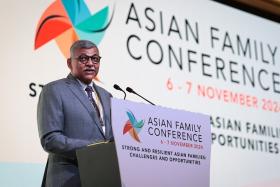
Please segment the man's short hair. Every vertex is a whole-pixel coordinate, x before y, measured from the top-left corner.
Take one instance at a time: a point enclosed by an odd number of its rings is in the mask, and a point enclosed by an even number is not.
[[[72,58],[74,54],[74,52],[78,49],[84,49],[97,48],[96,44],[95,44],[92,42],[88,40],[78,40],[74,42],[70,48],[70,54]]]

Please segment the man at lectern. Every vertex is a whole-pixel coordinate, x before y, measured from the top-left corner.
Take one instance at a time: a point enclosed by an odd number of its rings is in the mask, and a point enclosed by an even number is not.
[[[69,75],[65,78],[54,81],[44,86],[39,99],[37,111],[37,120],[40,139],[43,149],[49,153],[48,158],[48,163],[46,167],[42,186],[55,187],[77,187],[81,185],[75,150],[94,143],[113,140],[113,135],[111,126],[110,107],[110,102],[111,94],[104,89],[96,85],[93,80],[97,75],[99,70],[101,58],[99,55],[99,51],[96,45],[90,41],[84,40],[79,40],[74,42],[70,49],[71,56],[67,61],[67,65],[70,70]]]

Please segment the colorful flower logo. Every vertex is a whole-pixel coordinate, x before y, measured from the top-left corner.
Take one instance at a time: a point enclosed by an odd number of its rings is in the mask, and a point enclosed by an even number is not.
[[[91,14],[89,9],[83,0],[56,0],[47,8],[41,17],[37,27],[34,45],[35,50],[52,40],[55,39],[56,42],[59,48],[66,58],[70,57],[69,49],[73,42],[79,39],[86,39],[91,41],[98,45],[104,36],[106,30],[110,24],[113,18],[114,10],[110,19],[108,19],[109,13],[109,7],[107,6],[95,13]]]
[[[135,140],[138,142],[140,142],[139,136],[138,135],[142,128],[144,124],[144,121],[143,120],[139,121],[137,121],[134,115],[131,111],[127,111],[126,113],[129,119],[125,124],[123,131],[123,134],[127,134],[125,133],[129,132],[130,136]]]

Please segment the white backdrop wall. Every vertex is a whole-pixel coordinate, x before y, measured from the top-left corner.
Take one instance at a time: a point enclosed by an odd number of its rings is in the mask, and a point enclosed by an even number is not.
[[[267,186],[274,187],[280,185],[280,140],[280,96],[280,77],[279,73],[280,59],[279,38],[280,24],[207,0],[177,0],[173,1],[123,0],[86,0],[85,3],[92,15],[107,6],[109,11],[107,22],[112,19],[102,36],[85,35],[76,29],[79,38],[97,39],[102,58],[99,77],[101,85],[109,90],[115,97],[122,98],[122,93],[112,89],[113,84],[117,83],[124,88],[130,86],[158,105],[187,110],[211,115],[212,124],[211,187],[246,187]],[[37,132],[36,115],[36,107],[41,87],[48,82],[67,76],[68,71],[65,58],[54,38],[35,50],[34,45],[36,30],[43,12],[55,1],[51,0],[23,1],[4,1],[0,7],[1,31],[1,90],[0,143],[1,147],[0,162],[0,186],[39,186],[42,176],[47,154],[41,148]],[[129,100],[144,102],[135,95],[127,95]]]

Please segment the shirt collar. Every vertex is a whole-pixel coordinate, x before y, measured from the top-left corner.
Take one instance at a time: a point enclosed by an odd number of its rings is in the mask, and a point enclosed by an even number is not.
[[[82,87],[84,91],[87,86],[91,86],[93,89],[94,91],[93,82],[89,83],[91,84],[86,84],[81,81],[78,79],[77,80]]]

